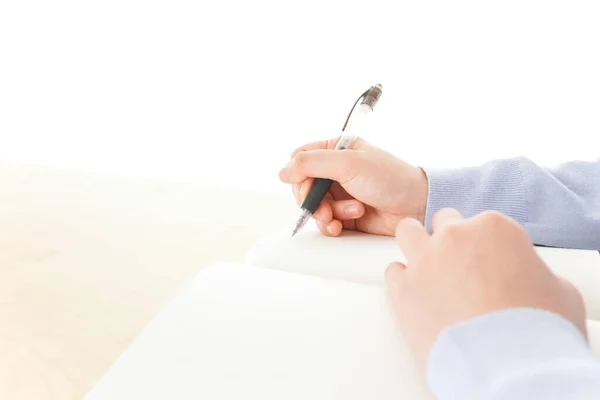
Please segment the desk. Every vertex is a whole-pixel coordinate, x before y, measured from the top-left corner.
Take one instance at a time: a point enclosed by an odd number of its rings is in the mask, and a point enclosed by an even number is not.
[[[182,184],[46,168],[0,164],[0,398],[4,400],[23,399],[80,399],[107,370],[167,300],[205,265],[219,261],[240,261],[257,238],[268,232],[290,226],[297,216],[297,209],[291,197],[209,188],[203,185]],[[239,206],[240,197],[247,204],[255,206],[256,215],[248,215],[245,208]]]

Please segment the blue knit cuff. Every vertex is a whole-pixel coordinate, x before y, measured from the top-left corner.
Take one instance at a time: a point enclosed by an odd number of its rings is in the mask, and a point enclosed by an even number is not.
[[[521,158],[509,159],[489,162],[481,166],[457,169],[446,169],[422,168],[426,174],[429,184],[425,226],[430,233],[433,214],[443,208],[454,208],[467,218],[488,210],[495,210],[514,219],[521,224],[525,224],[527,216],[527,202],[524,181],[520,168]]]

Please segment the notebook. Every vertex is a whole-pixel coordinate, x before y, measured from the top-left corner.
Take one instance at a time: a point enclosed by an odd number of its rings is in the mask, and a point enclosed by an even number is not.
[[[285,235],[266,239],[249,253],[245,264],[220,263],[205,268],[153,319],[85,398],[89,400],[160,399],[314,399],[415,399],[433,399],[415,368],[390,309],[381,276],[387,258],[402,259],[393,241],[383,238],[348,235],[334,240],[307,231],[291,243]],[[598,253],[539,249],[553,269],[570,271],[573,264],[596,278],[595,270],[600,268]],[[600,356],[600,322],[588,321],[592,350]]]
[[[406,261],[397,244],[395,238],[364,234],[359,232],[345,231],[341,237],[326,237],[312,226],[305,232],[291,239],[289,232],[281,232],[261,239],[248,253],[244,261],[245,264],[297,272],[298,273],[382,286],[384,285],[384,272],[391,261]],[[537,252],[554,273],[567,279],[582,293],[588,317],[600,321],[600,254],[596,251],[554,248],[535,246]]]

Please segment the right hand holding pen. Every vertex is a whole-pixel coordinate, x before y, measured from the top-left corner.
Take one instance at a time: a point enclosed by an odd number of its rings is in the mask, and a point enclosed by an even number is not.
[[[420,168],[413,166],[382,150],[369,144],[362,139],[356,137],[350,150],[334,150],[339,138],[307,144],[295,150],[289,163],[279,172],[280,180],[291,185],[296,200],[299,206],[308,193],[314,178],[325,178],[335,181],[317,210],[313,215],[321,232],[329,236],[338,236],[344,228],[373,234],[393,236],[398,222],[408,216],[424,222],[428,188],[426,175]]]

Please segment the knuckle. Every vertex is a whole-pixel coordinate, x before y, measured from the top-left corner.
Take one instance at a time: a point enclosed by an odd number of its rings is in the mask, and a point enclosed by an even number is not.
[[[503,240],[511,240],[511,243],[522,242],[520,243],[530,242],[529,237],[523,226],[513,219],[497,211],[486,211],[475,217],[473,222],[476,231],[480,232],[480,234],[493,235],[493,237],[504,238]]]
[[[453,222],[445,224],[442,228],[441,228],[439,233],[443,238],[450,239],[456,239],[462,236],[463,231],[463,227],[458,223]]]
[[[452,208],[448,207],[445,207],[440,209],[434,214],[433,218],[438,220],[443,217],[448,215],[449,216],[455,214],[456,211]]]
[[[366,144],[366,143],[365,139],[360,136],[356,136],[353,141],[351,148],[353,149],[357,149],[360,148]]]
[[[508,217],[497,211],[485,211],[479,215],[479,221],[486,229],[491,230],[496,230],[515,229],[516,227],[512,220]]]
[[[306,152],[299,152],[299,153],[295,155],[293,159],[291,164],[293,169],[296,169],[301,170],[305,167],[308,162],[308,156]]]
[[[320,222],[326,223],[329,222],[324,209],[322,208],[324,207],[319,207],[315,212],[312,217],[316,220]]]
[[[484,222],[497,224],[498,223],[503,223],[508,219],[506,216],[499,212],[494,210],[489,210],[481,213],[481,218]]]

